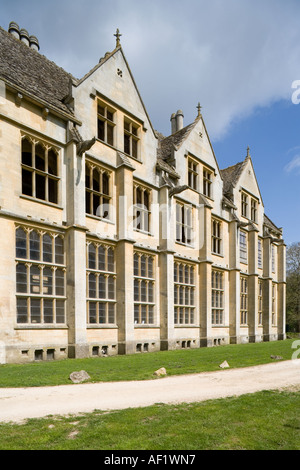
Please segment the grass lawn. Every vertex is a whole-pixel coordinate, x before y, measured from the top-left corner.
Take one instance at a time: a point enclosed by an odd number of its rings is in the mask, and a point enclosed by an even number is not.
[[[290,450],[300,450],[300,393],[288,391],[267,391],[242,396],[191,404],[171,405],[155,405],[150,407],[110,412],[99,411],[74,417],[50,417],[43,419],[33,419],[22,425],[14,425],[4,424],[0,425],[0,450],[137,450]]]
[[[42,419],[32,419],[23,424],[0,424],[0,450],[103,450],[107,451],[128,450],[176,451],[183,450],[300,450],[300,392],[296,390],[270,391],[191,404],[169,405],[157,404],[150,407],[109,412],[97,411],[93,413],[64,417],[49,417]],[[223,346],[212,348],[195,349],[90,359],[41,362],[23,365],[0,365],[0,387],[28,387],[65,384],[71,383],[68,376],[75,370],[86,370],[89,374],[92,382],[102,381],[139,380],[154,379],[153,372],[160,367],[166,367],[168,375],[174,375],[219,370],[219,365],[226,359],[231,368],[252,366],[272,362],[271,355],[281,356],[285,360],[291,359],[294,351],[292,346],[294,339],[277,342]]]
[[[281,356],[285,360],[290,360],[294,351],[292,347],[293,339],[282,341],[249,344],[220,346],[212,348],[206,348],[183,350],[167,351],[101,358],[102,357],[83,359],[70,359],[59,361],[46,361],[27,364],[12,364],[0,365],[0,387],[29,387],[71,384],[69,377],[73,371],[85,370],[91,377],[90,382],[98,382],[154,379],[153,372],[161,367],[165,367],[169,376],[219,370],[219,365],[226,360],[232,368],[252,366],[272,362],[271,355]]]

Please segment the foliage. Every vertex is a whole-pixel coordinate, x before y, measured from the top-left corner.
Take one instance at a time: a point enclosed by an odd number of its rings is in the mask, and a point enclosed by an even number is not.
[[[300,331],[300,242],[292,244],[287,247],[287,289],[286,293],[287,311],[287,323],[289,331]]]

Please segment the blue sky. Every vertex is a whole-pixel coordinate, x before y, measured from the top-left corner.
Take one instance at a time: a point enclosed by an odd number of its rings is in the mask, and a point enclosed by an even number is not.
[[[266,212],[276,225],[284,228],[285,243],[300,242],[300,222],[298,206],[300,199],[300,105],[292,102],[293,82],[300,79],[300,0],[294,0],[145,0],[51,0],[47,1],[27,0],[0,0],[0,27],[7,29],[10,21],[15,21],[30,34],[38,37],[41,48],[40,52],[78,78],[90,70],[106,52],[115,49],[115,39],[113,35],[118,27],[122,34],[121,43],[154,128],[166,135],[170,134],[170,116],[179,109],[183,109],[185,126],[193,121],[197,115],[196,105],[201,101],[202,111],[220,168],[224,168],[243,160],[249,145]]]

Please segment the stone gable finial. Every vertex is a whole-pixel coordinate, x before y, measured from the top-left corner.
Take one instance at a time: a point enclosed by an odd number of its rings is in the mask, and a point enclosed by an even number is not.
[[[201,111],[202,107],[200,104],[200,101],[197,106],[198,113],[198,117],[202,116],[201,115]]]
[[[120,36],[121,38],[122,34],[120,34],[119,30],[117,27],[116,34],[113,35],[116,37],[116,47],[119,47],[120,45]]]

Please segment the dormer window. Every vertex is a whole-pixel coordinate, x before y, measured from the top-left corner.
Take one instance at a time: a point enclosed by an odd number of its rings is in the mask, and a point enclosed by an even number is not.
[[[139,126],[128,119],[124,119],[124,153],[128,154],[134,158],[138,159],[139,155],[139,136],[138,138],[139,130]]]
[[[114,146],[114,126],[115,128],[114,118],[115,110],[109,107],[102,102],[98,102],[98,139],[110,145]]]
[[[241,213],[243,217],[247,218],[248,216],[248,198],[247,194],[243,193],[241,195]]]
[[[212,196],[212,178],[213,174],[212,171],[209,170],[205,168],[203,168],[203,194],[208,197],[211,198]]]
[[[257,221],[257,201],[255,199],[251,199],[251,221],[256,223]]]
[[[198,164],[193,159],[189,158],[188,161],[188,185],[191,189],[198,190]]]

